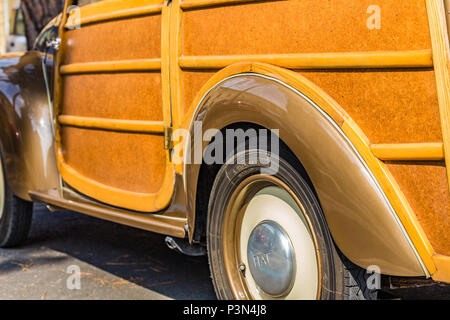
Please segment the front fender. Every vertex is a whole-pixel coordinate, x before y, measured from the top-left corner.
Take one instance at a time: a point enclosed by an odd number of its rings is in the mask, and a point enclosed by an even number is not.
[[[269,129],[280,129],[280,139],[293,151],[305,168],[316,190],[329,227],[337,246],[352,261],[362,267],[378,266],[383,274],[403,276],[421,276],[429,274],[411,239],[411,235],[406,230],[378,182],[360,155],[341,128],[345,122],[346,117],[345,111],[331,108],[326,112],[313,101],[301,92],[270,75],[262,75],[257,73],[254,65],[250,65],[247,72],[234,74],[227,77],[205,92],[201,101],[192,113],[192,121],[202,121],[203,132],[211,128],[221,129],[233,123],[246,122],[253,123]],[[192,164],[184,166],[185,191],[187,196],[188,218],[191,236],[194,228],[197,182],[200,165]],[[305,93],[310,93],[318,88],[305,80]],[[322,106],[333,103],[325,93],[320,97]],[[194,153],[193,146],[188,143],[184,154]],[[191,136],[195,133],[191,124]]]
[[[6,173],[7,183],[15,195],[25,200],[31,200],[28,194],[29,190],[47,190],[58,187],[59,181],[54,146],[54,139],[51,115],[43,70],[43,58],[39,52],[29,52],[19,57],[12,57],[0,60],[0,145]]]

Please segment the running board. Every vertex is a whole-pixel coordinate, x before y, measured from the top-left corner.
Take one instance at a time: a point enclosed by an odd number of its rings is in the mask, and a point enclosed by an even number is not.
[[[186,219],[180,218],[168,217],[158,214],[148,214],[131,212],[117,208],[113,209],[94,202],[88,202],[66,193],[63,199],[56,190],[50,190],[47,192],[41,192],[33,191],[29,192],[30,197],[35,201],[47,203],[52,206],[78,212],[98,218],[129,226],[145,230],[184,239],[186,235],[185,229]]]

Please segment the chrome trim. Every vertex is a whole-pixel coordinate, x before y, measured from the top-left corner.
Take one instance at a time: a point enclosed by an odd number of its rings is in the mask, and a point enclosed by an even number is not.
[[[251,233],[248,240],[247,251],[250,272],[258,287],[265,293],[273,297],[281,297],[286,295],[292,287],[295,279],[296,266],[294,248],[290,238],[286,231],[277,223],[271,220],[265,220],[258,224]]]
[[[57,37],[59,38],[48,40],[47,40],[45,44],[46,48],[51,48],[56,51],[59,50],[61,43],[61,38]]]

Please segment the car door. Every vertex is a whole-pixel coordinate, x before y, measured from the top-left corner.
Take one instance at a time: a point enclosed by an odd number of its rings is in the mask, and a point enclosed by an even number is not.
[[[58,166],[64,183],[81,193],[106,204],[138,211],[151,212],[162,210],[169,204],[174,189],[174,167],[171,162],[167,137],[171,126],[168,67],[160,52],[165,40],[163,21],[167,21],[165,4],[160,0],[112,0],[75,2],[66,0],[62,24],[60,28],[61,42],[56,59],[55,92],[56,137]]]

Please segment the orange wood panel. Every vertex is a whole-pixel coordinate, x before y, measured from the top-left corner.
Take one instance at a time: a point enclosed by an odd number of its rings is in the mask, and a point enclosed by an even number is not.
[[[312,81],[333,97],[349,114],[367,136],[371,143],[408,143],[431,142],[442,142],[442,137],[439,116],[436,88],[433,71],[402,70],[398,71],[380,70],[376,71],[307,72],[305,71],[299,72]]]
[[[387,162],[387,166],[395,178],[401,189],[407,198],[435,251],[440,254],[446,255],[450,255],[450,196],[447,185],[446,169],[444,162],[417,162],[413,163],[397,162]]]
[[[133,120],[144,120],[159,121],[163,119],[161,84],[161,75],[158,73],[121,73],[117,74],[94,74],[65,76],[63,79],[63,114],[68,115],[114,119]]]
[[[163,127],[171,122],[163,108],[168,104],[162,101],[162,73],[167,74],[167,70],[162,67],[161,51],[162,33],[162,1],[154,0],[110,0],[83,7],[81,11],[82,25],[80,29],[66,31],[62,38],[61,63],[65,72],[60,84],[61,99],[56,99],[57,115],[62,115],[62,125],[58,127],[58,159],[63,178],[76,189],[95,199],[117,206],[135,210],[152,212],[164,209],[168,205],[173,192],[173,173],[170,167],[168,151],[164,150]],[[130,131],[142,127],[149,134],[135,133]],[[91,125],[96,128],[86,128]]]
[[[410,50],[431,48],[425,2],[416,0],[381,0],[374,2],[370,0],[360,0],[356,1],[340,0],[321,1],[313,0],[293,0],[256,3],[242,5],[218,7],[198,10],[188,10],[183,15],[183,55],[214,55],[283,53],[364,51],[389,50]],[[368,7],[375,4],[381,7],[382,22],[381,29],[370,30],[367,26],[367,20],[370,16],[367,12]]]
[[[63,151],[66,163],[81,174],[100,183],[113,187],[133,192],[144,193],[155,193],[161,188],[165,173],[166,154],[162,147],[164,142],[162,136],[111,132],[67,127],[62,127],[62,138],[64,142]]]
[[[211,71],[207,72],[201,72],[192,71],[188,72],[182,72],[182,75],[181,79],[183,87],[182,106],[183,112],[187,113],[189,108],[191,107],[191,104],[199,91],[215,73]]]
[[[442,138],[434,77],[434,72],[427,70],[416,71],[400,70],[393,71],[385,70],[361,70],[357,71],[347,70],[340,71],[298,71],[304,76],[309,79],[333,97],[349,114],[362,129],[372,143],[407,143],[430,142],[441,142]],[[215,72],[206,72],[190,71],[183,72],[184,96],[184,109],[188,108],[198,91]]]
[[[67,44],[63,64],[91,62],[133,59],[144,59],[157,58],[161,57],[161,15],[152,15],[143,17],[121,20],[83,26],[77,30],[68,30],[66,34]]]

